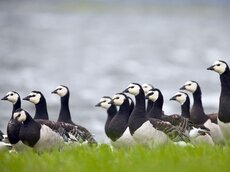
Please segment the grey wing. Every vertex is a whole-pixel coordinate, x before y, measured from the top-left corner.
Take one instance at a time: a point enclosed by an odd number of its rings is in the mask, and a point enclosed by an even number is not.
[[[156,119],[150,119],[150,121],[154,128],[156,128],[156,129],[161,131],[165,133],[171,140],[176,142],[181,141],[189,142],[190,141],[188,136],[183,132],[181,131],[176,127],[171,124],[171,123],[164,121]]]
[[[189,121],[188,119],[183,117],[179,115],[175,115],[177,114],[173,115],[169,115],[171,116],[166,115],[162,116],[162,120],[165,121],[169,122],[173,125],[177,127],[180,131],[185,132],[190,129],[189,126]]]

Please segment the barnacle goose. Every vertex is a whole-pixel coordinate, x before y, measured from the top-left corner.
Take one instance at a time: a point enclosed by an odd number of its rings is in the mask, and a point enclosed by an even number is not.
[[[143,90],[141,86],[137,83],[132,83],[122,92],[129,93],[135,96],[136,103],[134,108],[129,118],[128,124],[130,131],[130,132],[134,139],[138,144],[142,144],[147,146],[149,147],[153,147],[157,145],[160,145],[165,144],[171,141],[179,142],[182,141],[189,141],[188,137],[174,126],[172,125],[168,122],[163,121],[159,119],[151,118],[147,118],[146,116],[145,101],[145,95]]]
[[[211,137],[209,132],[200,129],[198,125],[195,127],[193,127],[194,124],[193,124],[191,130],[189,131],[189,135],[194,144],[200,144],[205,143],[213,146],[214,144],[212,137]],[[185,118],[189,119],[190,115],[190,100],[188,94],[184,92],[180,91],[179,90],[174,96],[170,98],[170,100],[174,100],[181,104],[181,116]]]
[[[37,151],[41,151],[48,150],[55,148],[60,148],[64,145],[64,141],[68,139],[68,135],[66,133],[64,129],[58,128],[58,130],[51,129],[50,127],[44,124],[41,124],[37,122],[30,116],[28,112],[20,108],[15,111],[13,115],[15,120],[16,120],[21,123],[22,123],[22,125],[19,132],[19,137],[22,142],[26,145],[33,148]]]
[[[16,151],[22,151],[28,148],[26,146],[20,141],[19,136],[19,132],[21,127],[21,123],[14,119],[13,117],[13,113],[19,108],[21,108],[21,102],[20,95],[15,91],[11,91],[7,93],[1,100],[3,100],[11,102],[13,105],[13,107],[11,117],[7,125],[7,138],[6,138]]]
[[[130,102],[129,97],[122,93],[118,93],[114,95],[110,103],[120,107],[118,111],[111,121],[109,125],[109,129],[112,137],[112,145],[115,147],[129,147],[133,146],[134,142],[134,141],[130,133],[130,131],[128,125],[129,118],[130,114]]]
[[[99,103],[98,103],[94,106],[99,107],[101,107],[107,110],[107,117],[104,128],[105,132],[107,136],[108,137],[112,140],[115,138],[112,138],[112,134],[110,132],[109,125],[111,121],[116,114],[117,113],[117,109],[115,105],[110,103],[112,100],[112,98],[108,96],[104,96],[100,99]]]
[[[198,83],[194,81],[188,81],[179,89],[181,90],[185,90],[189,91],[193,93],[194,103],[190,112],[190,119],[193,123],[198,124],[202,124],[206,127],[210,129],[210,133],[212,138],[214,142],[218,144],[222,144],[223,142],[223,135],[219,127],[216,123],[215,115],[206,115],[204,112],[202,103],[201,98],[201,91],[200,87]]]
[[[228,64],[224,61],[220,60],[217,60],[213,65],[206,69],[211,70],[212,70],[216,72],[220,75],[221,91],[219,101],[218,121],[218,124],[223,134],[225,141],[230,142],[230,72]]]
[[[76,124],[72,121],[69,107],[69,99],[70,95],[69,88],[67,86],[61,85],[59,86],[51,93],[56,94],[60,96],[61,102],[61,106],[58,119],[57,121],[62,122],[64,122],[69,123],[74,125]]]

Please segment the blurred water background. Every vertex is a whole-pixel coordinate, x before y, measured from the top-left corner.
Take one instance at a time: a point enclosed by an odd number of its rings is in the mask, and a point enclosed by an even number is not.
[[[164,110],[167,114],[180,113],[180,105],[169,100],[187,80],[196,80],[201,86],[203,94],[203,103],[206,112],[216,112],[218,108],[218,100],[220,89],[219,78],[217,74],[206,70],[215,60],[220,59],[226,60],[230,64],[230,5],[229,1],[205,0],[192,0],[188,1],[176,0],[164,0],[159,2],[155,0],[133,1],[129,0],[123,1],[96,1],[50,0],[30,1],[22,0],[18,1],[0,0],[0,94],[2,98],[8,91],[16,90],[23,98],[33,90],[39,90],[43,92],[47,100],[50,119],[56,120],[58,116],[60,105],[59,97],[50,93],[60,84],[68,85],[71,93],[70,104],[73,121],[84,126],[94,133],[98,141],[102,142],[107,141],[104,131],[104,125],[107,115],[104,109],[94,107],[101,97],[106,95],[111,96],[125,89],[130,82],[150,83],[162,90],[165,99]],[[0,101],[0,129],[6,132],[6,126],[11,114],[12,104]],[[34,116],[34,107],[31,103],[22,101],[22,106]]]

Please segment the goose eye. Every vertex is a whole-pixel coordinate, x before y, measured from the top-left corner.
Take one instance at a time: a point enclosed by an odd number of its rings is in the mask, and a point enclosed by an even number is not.
[[[60,90],[62,90],[62,88],[57,89]]]
[[[13,96],[13,93],[11,93],[10,96]]]
[[[178,95],[177,96],[177,97],[181,97],[183,95],[180,94]]]
[[[220,66],[220,64],[215,65],[218,66]]]

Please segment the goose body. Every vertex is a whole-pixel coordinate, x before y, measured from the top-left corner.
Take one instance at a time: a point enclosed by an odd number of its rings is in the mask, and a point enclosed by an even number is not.
[[[226,142],[230,142],[230,72],[228,64],[224,61],[220,60],[217,60],[213,65],[206,69],[211,70],[212,70],[216,72],[220,75],[221,91],[219,101],[218,120],[218,124],[222,132],[224,138]]]
[[[147,118],[146,116],[145,103],[145,96],[144,92],[142,88],[139,84],[135,83],[131,83],[124,92],[126,92],[134,95],[135,96],[136,104],[129,118],[128,127],[129,125],[130,132],[134,139],[138,144],[142,144],[147,146],[150,147],[158,145],[162,145],[172,141],[178,142],[179,141],[186,141],[188,138],[174,126],[167,122],[158,119],[152,118]]]
[[[16,151],[22,151],[28,149],[27,146],[26,146],[20,141],[19,136],[19,132],[21,127],[21,123],[16,120],[13,118],[13,114],[17,109],[21,108],[21,102],[20,95],[15,91],[11,91],[7,93],[1,100],[8,101],[13,104],[13,107],[11,117],[7,125],[7,138],[9,142],[13,147]]]
[[[20,129],[19,136],[20,140],[26,145],[30,147],[35,149],[37,151],[49,150],[55,148],[60,148],[63,146],[64,142],[64,138],[61,134],[56,131],[52,130],[51,128],[46,125],[42,124],[42,125],[34,120],[29,114],[29,113],[22,109],[17,109],[14,113],[14,119],[21,123],[22,123],[22,125]]]

